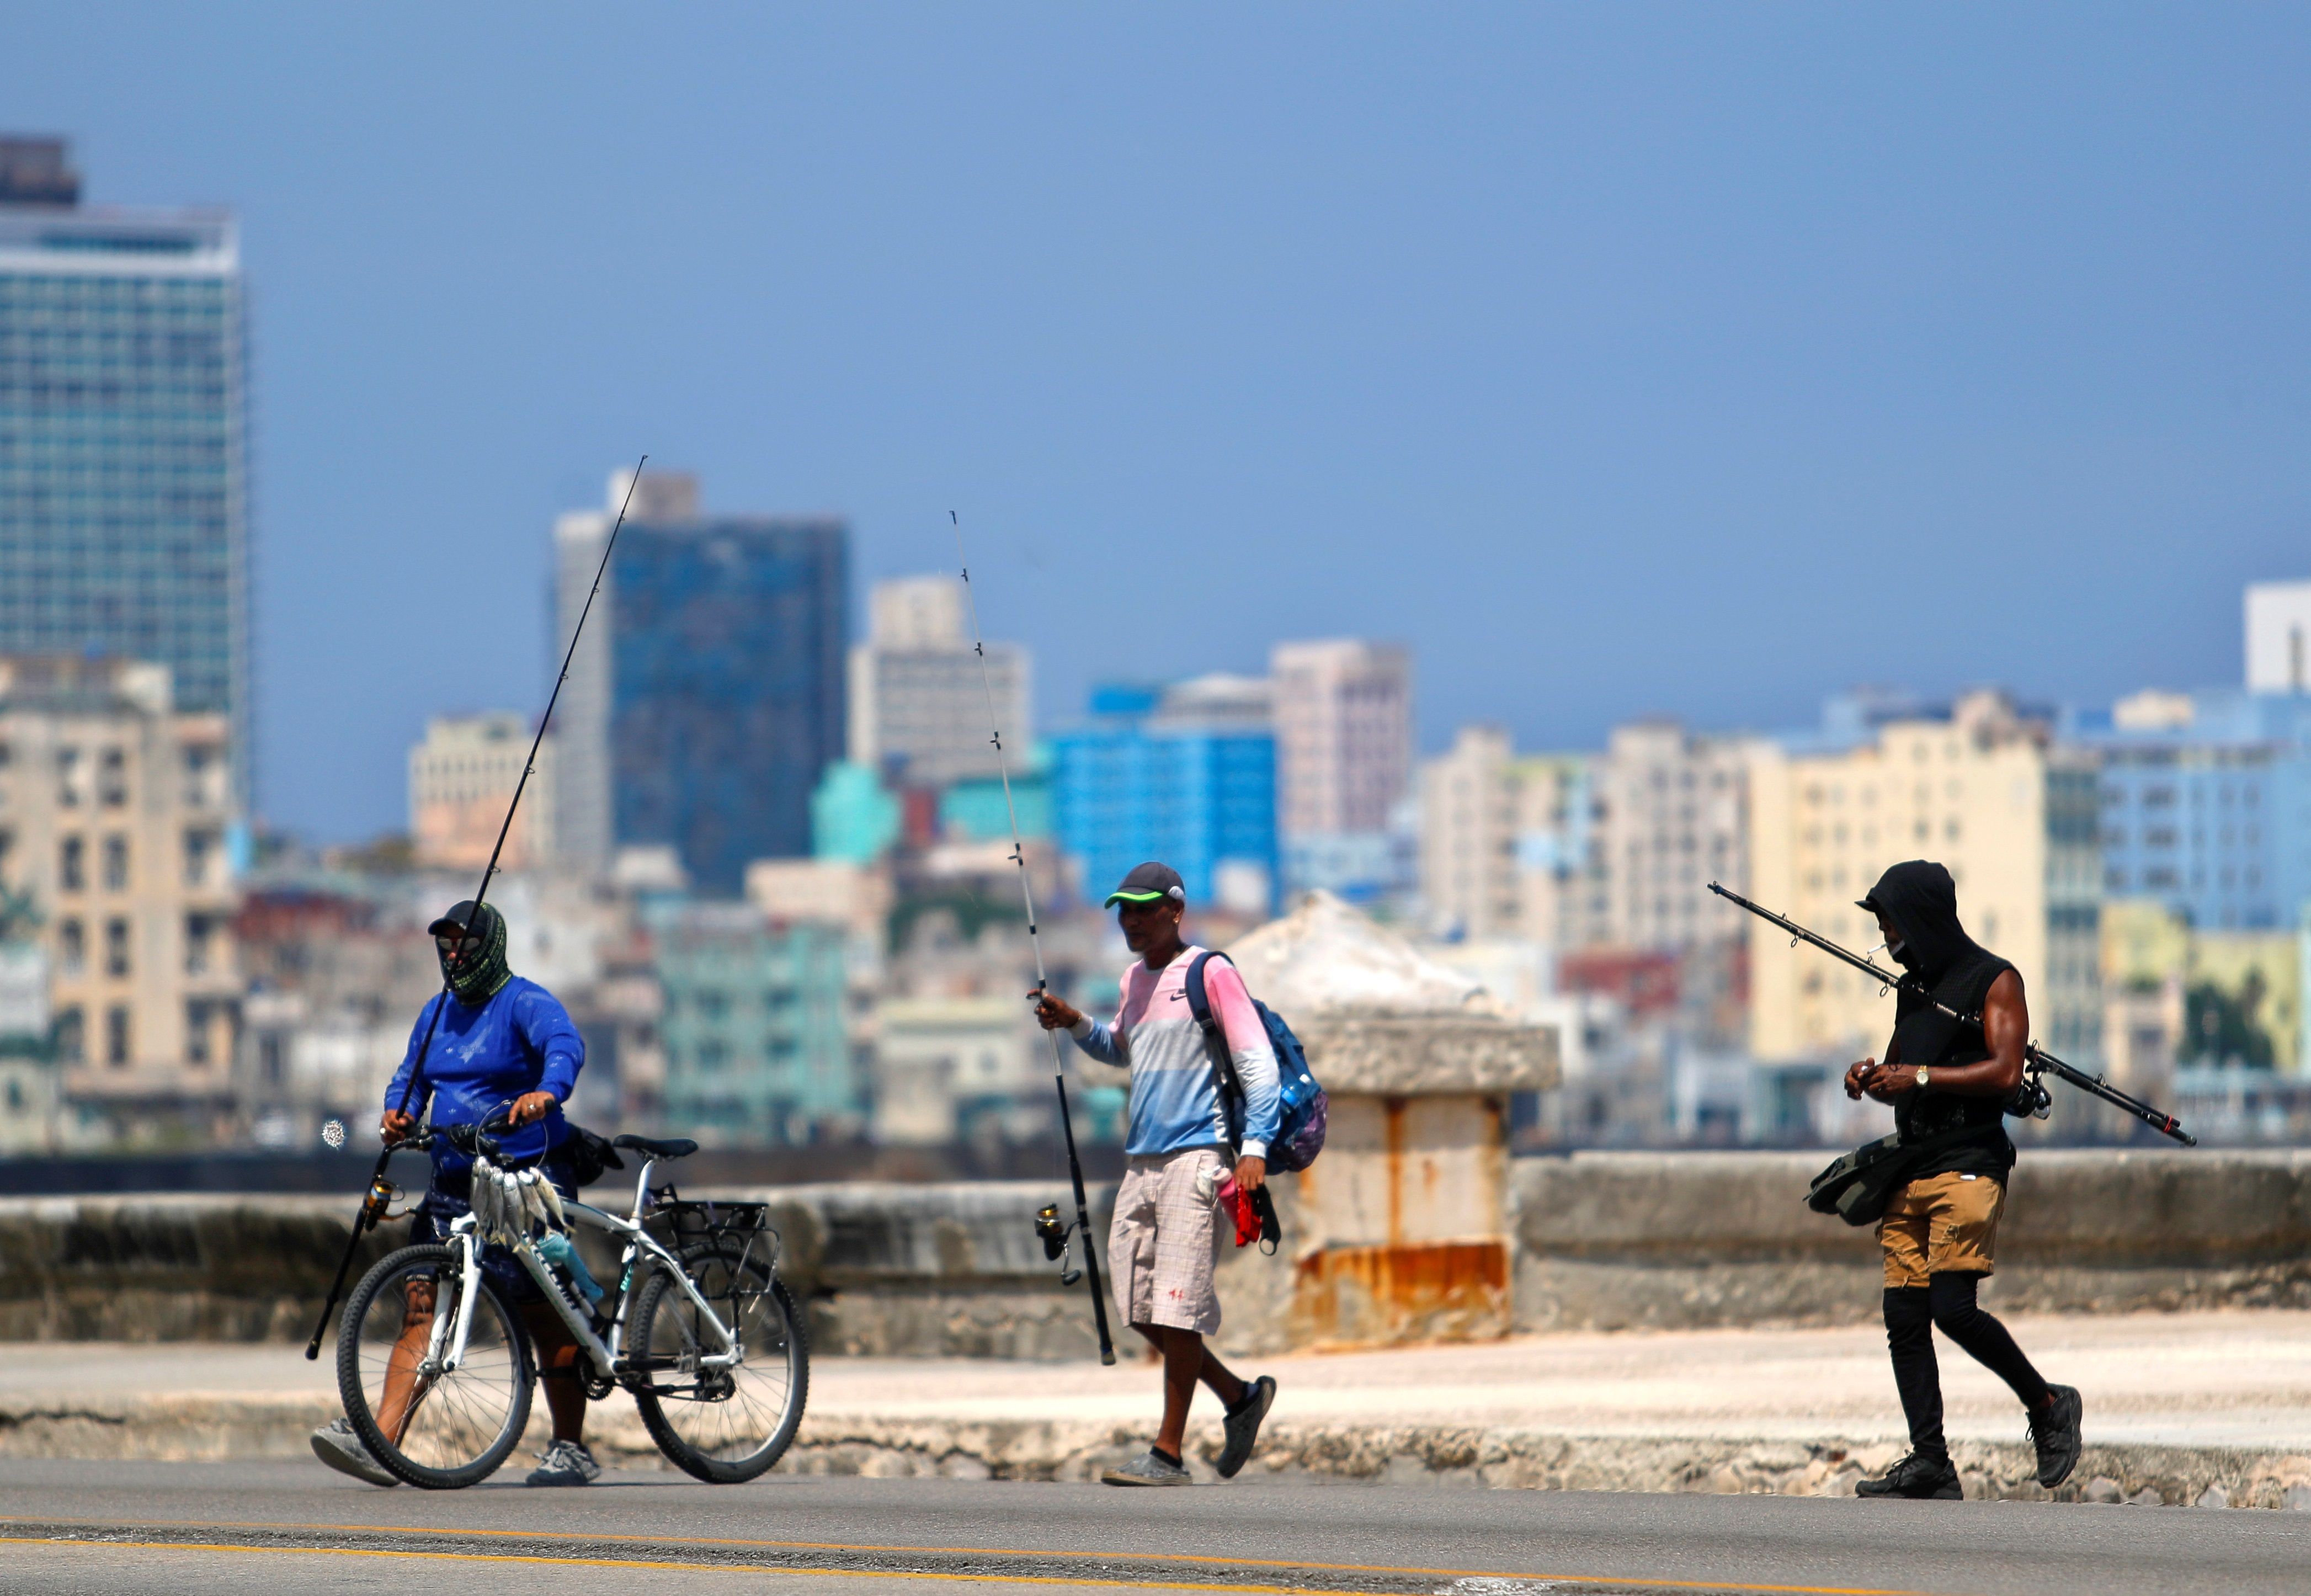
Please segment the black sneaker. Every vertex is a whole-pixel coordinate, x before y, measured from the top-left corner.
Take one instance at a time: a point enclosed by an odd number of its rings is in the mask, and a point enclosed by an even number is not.
[[[1251,1454],[1261,1424],[1275,1399],[1277,1387],[1274,1378],[1263,1375],[1250,1382],[1235,1407],[1225,1411],[1224,1424],[1225,1444],[1215,1468],[1222,1478],[1232,1478],[1240,1471]]]
[[[1883,1477],[1860,1481],[1855,1487],[1857,1496],[1945,1500],[1962,1500],[1962,1489],[1958,1474],[1949,1460],[1914,1453],[1895,1463]]]
[[[2062,1385],[2048,1386],[2054,1399],[2047,1408],[2028,1414],[2028,1435],[2036,1451],[2038,1482],[2049,1490],[2062,1485],[2075,1469],[2082,1450],[2082,1400],[2077,1389]]]

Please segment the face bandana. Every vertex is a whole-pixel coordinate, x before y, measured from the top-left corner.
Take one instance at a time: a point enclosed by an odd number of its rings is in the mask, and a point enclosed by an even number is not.
[[[494,909],[484,905],[476,911],[470,900],[458,904],[429,929],[437,938],[437,953],[446,981],[458,999],[470,1007],[488,1000],[511,978],[507,960],[508,937],[505,922]],[[471,932],[460,942],[458,935],[471,915]],[[453,961],[450,948],[461,949]]]

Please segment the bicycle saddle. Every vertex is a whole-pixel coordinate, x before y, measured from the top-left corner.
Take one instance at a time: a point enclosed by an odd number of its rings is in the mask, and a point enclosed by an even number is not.
[[[631,1134],[621,1134],[612,1138],[612,1145],[616,1147],[635,1150],[656,1158],[671,1159],[684,1157],[697,1151],[699,1144],[689,1138],[651,1138]]]

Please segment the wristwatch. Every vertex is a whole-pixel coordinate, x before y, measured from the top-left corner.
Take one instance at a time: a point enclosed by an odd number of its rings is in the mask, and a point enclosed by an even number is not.
[[[1930,1086],[1930,1071],[1929,1067],[1922,1065],[1915,1070],[1915,1083],[1922,1091]]]

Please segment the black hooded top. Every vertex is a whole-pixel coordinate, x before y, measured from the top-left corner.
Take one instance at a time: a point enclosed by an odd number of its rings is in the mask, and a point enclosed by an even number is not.
[[[2013,965],[1975,943],[1958,919],[1954,880],[1940,863],[1915,859],[1889,867],[1859,906],[1884,915],[1900,939],[1899,950],[1889,950],[1909,976],[1897,990],[1895,1033],[1901,1067],[1965,1065],[1991,1057],[1980,1024],[1960,1024],[1933,1007],[1938,1002],[1963,1015],[1978,1016],[1993,983]],[[2014,1149],[2002,1127],[2004,1099],[1925,1090],[1904,1094],[1896,1103],[1897,1127],[1906,1141],[1968,1125],[1981,1128],[1981,1135],[1931,1156],[1911,1178],[1955,1172],[2003,1178],[2015,1160]]]

